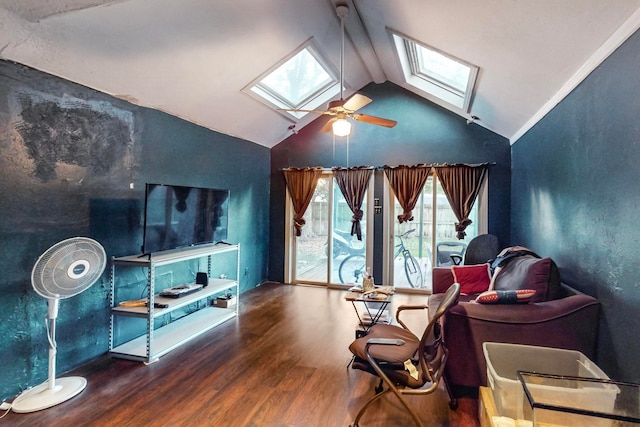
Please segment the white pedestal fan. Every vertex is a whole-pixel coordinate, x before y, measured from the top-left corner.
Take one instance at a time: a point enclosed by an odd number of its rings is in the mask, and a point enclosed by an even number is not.
[[[31,278],[33,288],[38,294],[47,299],[48,308],[47,319],[47,328],[49,344],[49,376],[47,381],[40,385],[25,391],[16,398],[12,404],[11,408],[14,412],[21,413],[33,412],[51,407],[63,402],[77,395],[85,388],[87,383],[83,377],[65,377],[56,379],[56,357],[55,322],[58,314],[59,300],[71,297],[80,293],[92,286],[101,276],[106,266],[107,257],[103,247],[97,242],[91,239],[83,237],[75,237],[55,244],[39,257],[33,268]]]

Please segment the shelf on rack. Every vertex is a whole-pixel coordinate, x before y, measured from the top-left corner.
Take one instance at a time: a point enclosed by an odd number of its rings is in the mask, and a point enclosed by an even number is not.
[[[158,252],[150,254],[124,256],[114,258],[114,262],[119,265],[145,266],[151,263],[151,257],[156,267],[198,257],[217,254],[232,251],[236,251],[239,245],[217,244],[207,244]]]
[[[174,310],[188,305],[197,301],[223,292],[228,289],[237,287],[237,282],[233,280],[223,279],[210,279],[208,286],[196,292],[192,293],[180,298],[170,298],[154,295],[154,302],[164,304],[168,304],[169,308],[154,308],[153,317],[154,318],[164,315]],[[147,306],[133,307],[129,307],[117,306],[112,308],[113,314],[126,316],[147,318],[148,314]]]
[[[238,315],[238,303],[232,308],[211,307],[209,298],[229,291],[239,301],[239,278],[240,247],[236,244],[206,244],[154,253],[141,256],[135,255],[112,258],[110,285],[110,301],[112,306],[110,320],[110,354],[115,357],[151,363],[172,350],[205,332]],[[198,271],[204,272],[204,258],[206,258],[206,273],[209,278],[207,286],[200,290],[180,298],[167,298],[154,294],[160,290],[155,287],[155,271],[158,267],[186,261],[198,259]],[[119,300],[116,296],[116,267],[131,267],[147,269],[147,288],[154,292],[148,298],[155,303],[166,304],[167,308],[157,308],[152,304],[148,306],[134,307],[118,306]],[[117,319],[127,316],[147,320],[145,333],[130,341],[123,342],[113,347],[118,338],[115,323]],[[219,279],[211,278],[213,257],[219,254],[235,252],[235,279]],[[196,309],[189,314],[158,328],[155,319],[185,307]]]
[[[186,342],[200,335],[237,315],[234,309],[228,309],[211,307],[207,307],[175,321],[165,326],[154,331],[152,354],[154,355],[154,360],[160,357]],[[147,356],[147,351],[146,347],[147,339],[145,334],[133,340],[127,342],[112,349],[111,352],[113,356],[134,360],[146,360]]]

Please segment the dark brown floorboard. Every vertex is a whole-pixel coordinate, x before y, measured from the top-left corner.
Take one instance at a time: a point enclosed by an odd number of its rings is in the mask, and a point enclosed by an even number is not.
[[[0,421],[1,426],[272,426],[283,427],[348,426],[359,409],[373,393],[376,379],[369,374],[346,368],[350,358],[348,346],[354,337],[356,318],[351,304],[343,300],[344,292],[317,287],[284,285],[268,283],[241,295],[240,315],[147,366],[138,362],[103,357],[62,376],[77,375],[87,378],[88,386],[79,396],[49,409],[27,414],[10,413]],[[407,400],[417,408],[425,426],[444,426],[477,427],[477,400],[461,399],[457,411],[449,410],[447,394],[442,385],[434,394],[427,396],[408,396]],[[389,395],[371,407],[360,422],[363,427],[401,427],[413,425],[395,396]],[[394,295],[392,311],[399,304],[423,304],[426,296]],[[411,325],[424,324],[423,316],[415,314],[410,320]]]

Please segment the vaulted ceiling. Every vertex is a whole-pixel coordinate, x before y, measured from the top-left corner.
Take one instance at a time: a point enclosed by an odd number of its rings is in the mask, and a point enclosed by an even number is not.
[[[348,4],[350,11],[346,18],[345,77],[346,96],[371,83],[388,81],[415,92],[404,80],[389,31],[393,30],[475,65],[480,69],[469,111],[462,111],[433,99],[429,99],[464,117],[478,116],[476,123],[514,141],[563,98],[606,57],[640,27],[640,0],[392,0],[47,0],[0,0],[0,58],[21,63],[143,106],[161,110],[219,132],[271,147],[290,135],[291,120],[247,95],[241,90],[312,37],[337,69],[340,63],[340,22],[334,5]],[[318,117],[310,114],[295,125],[297,130]],[[385,117],[401,121],[391,110]]]

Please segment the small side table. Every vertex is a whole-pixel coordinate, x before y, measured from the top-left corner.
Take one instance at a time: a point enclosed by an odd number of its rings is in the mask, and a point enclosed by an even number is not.
[[[392,293],[383,293],[379,292],[372,295],[359,292],[352,291],[345,294],[345,300],[351,302],[357,315],[360,329],[356,331],[356,338],[365,335],[371,326],[377,323],[389,323],[391,319],[387,309],[388,304],[391,302]],[[388,288],[383,288],[388,292]],[[358,309],[359,305],[362,308]]]

